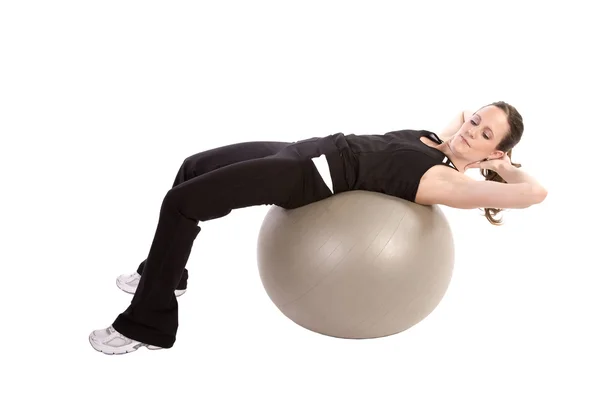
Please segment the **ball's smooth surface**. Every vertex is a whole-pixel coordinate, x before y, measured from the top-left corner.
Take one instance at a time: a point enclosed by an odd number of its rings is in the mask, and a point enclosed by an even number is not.
[[[452,233],[446,218],[438,206],[424,206],[383,194],[364,191],[347,191],[300,208],[288,210],[273,205],[267,213],[258,236],[257,256],[260,278],[268,295],[277,307],[294,322],[312,331],[333,337],[350,338],[373,338],[391,335],[405,330],[421,321],[435,309],[442,299],[450,283],[454,264],[454,250]]]

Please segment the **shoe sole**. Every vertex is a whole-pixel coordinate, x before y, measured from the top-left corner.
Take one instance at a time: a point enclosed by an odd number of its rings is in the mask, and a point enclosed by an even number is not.
[[[127,346],[123,346],[123,349],[119,351],[115,351],[113,347],[107,346],[101,344],[94,341],[90,334],[89,341],[92,347],[97,351],[107,355],[121,355],[131,353],[138,350],[141,347],[145,347],[151,350],[160,350],[163,348],[157,346],[149,345],[141,343],[133,344]]]
[[[116,283],[117,287],[123,291],[129,294],[135,294],[135,290],[138,288],[133,288],[120,282],[118,278],[117,277]],[[185,293],[187,289],[182,289],[184,290],[175,290],[174,293],[177,298]]]

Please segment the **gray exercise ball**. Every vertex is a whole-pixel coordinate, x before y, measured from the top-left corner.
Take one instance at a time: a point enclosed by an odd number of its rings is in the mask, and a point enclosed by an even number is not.
[[[297,324],[312,331],[333,337],[361,339],[388,336],[408,329],[427,317],[440,303],[450,283],[454,264],[454,250],[452,233],[446,218],[438,206],[424,206],[384,194],[364,191],[347,191],[299,208],[289,210],[273,205],[266,214],[258,236],[257,257],[260,278],[269,297],[282,313]]]

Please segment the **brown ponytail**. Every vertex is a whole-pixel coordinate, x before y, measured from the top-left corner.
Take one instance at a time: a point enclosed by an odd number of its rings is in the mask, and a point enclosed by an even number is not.
[[[509,127],[509,131],[499,144],[497,149],[506,153],[514,167],[520,168],[521,164],[512,162],[512,150],[521,139],[524,130],[524,126],[522,117],[516,109],[516,108],[502,101],[488,104],[488,106],[495,106],[503,110],[507,116]],[[490,208],[485,208],[485,216],[488,221],[494,225],[502,225],[502,218],[496,219],[494,218],[504,209]],[[490,170],[481,170],[482,175],[486,181],[493,181],[503,183],[507,183],[497,172]]]
[[[498,219],[493,218],[500,213],[504,209],[490,208],[485,208],[485,215],[488,221],[494,225],[502,225],[502,218]],[[484,175],[486,181],[493,181],[503,183],[507,183],[497,172],[490,170],[481,170],[482,177]],[[511,163],[514,167],[519,168],[521,167],[521,164],[516,163],[512,162],[512,149],[505,154],[511,159]]]

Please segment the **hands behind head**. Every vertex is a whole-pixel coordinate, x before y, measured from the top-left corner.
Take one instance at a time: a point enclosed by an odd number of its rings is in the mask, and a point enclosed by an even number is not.
[[[512,163],[510,159],[506,153],[505,153],[502,158],[489,160],[487,159],[481,161],[477,161],[466,165],[465,170],[473,168],[478,168],[484,170],[491,170],[497,172],[503,168],[511,167]]]

